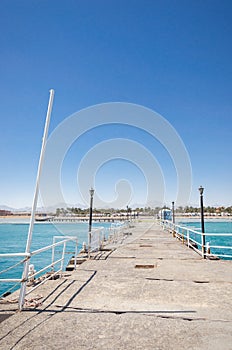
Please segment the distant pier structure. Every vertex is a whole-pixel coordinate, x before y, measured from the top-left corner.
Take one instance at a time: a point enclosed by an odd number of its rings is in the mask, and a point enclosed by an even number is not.
[[[38,222],[61,222],[65,223],[78,222],[87,222],[89,221],[89,217],[87,216],[78,217],[74,216],[47,216],[43,217],[36,217],[36,219],[34,219]],[[128,219],[124,216],[118,216],[112,217],[114,216],[93,216],[92,220],[98,222],[110,222],[121,221],[125,221]]]

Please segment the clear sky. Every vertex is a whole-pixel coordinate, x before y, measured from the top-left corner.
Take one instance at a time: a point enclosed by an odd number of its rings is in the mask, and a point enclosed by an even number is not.
[[[127,102],[144,106],[162,115],[175,129],[181,138],[190,157],[192,169],[192,193],[188,204],[198,205],[198,185],[205,187],[205,205],[232,205],[232,163],[231,159],[232,139],[232,1],[201,0],[116,0],[66,0],[0,0],[0,149],[0,204],[15,207],[31,206],[49,93],[51,87],[56,91],[50,129],[50,133],[67,117],[84,108],[97,104],[109,102]],[[90,148],[109,139],[129,139],[141,144],[154,155],[163,173],[166,187],[164,202],[169,205],[177,196],[175,166],[163,146],[144,131],[124,125],[105,125],[89,131],[74,143],[64,159],[61,178],[65,201],[71,204],[84,203],[77,187],[77,170],[80,162]],[[102,165],[96,175],[94,186],[101,197],[112,202],[117,181],[124,179],[130,183],[133,190],[129,205],[145,203],[146,174],[129,159],[114,159]]]

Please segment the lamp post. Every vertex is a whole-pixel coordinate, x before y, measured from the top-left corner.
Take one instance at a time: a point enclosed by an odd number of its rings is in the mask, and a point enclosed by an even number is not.
[[[175,214],[174,201],[172,203],[172,223],[175,224]]]
[[[92,187],[89,192],[90,192],[90,201],[89,218],[89,222],[88,239],[88,257],[90,257],[91,241],[92,222],[92,214],[93,202],[94,190]]]
[[[199,188],[200,196],[200,201],[201,217],[201,222],[202,238],[202,255],[204,259],[206,258],[205,253],[205,236],[204,232],[205,234],[204,219],[204,214],[203,199],[203,195],[204,189],[201,185]]]

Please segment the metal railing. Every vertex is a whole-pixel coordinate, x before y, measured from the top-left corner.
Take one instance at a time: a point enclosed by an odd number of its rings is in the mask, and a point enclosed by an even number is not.
[[[117,243],[120,241],[122,242],[125,238],[127,235],[127,231],[129,227],[129,221],[126,221],[122,223],[120,222],[112,223],[110,227],[109,229],[108,227],[108,242],[111,243]]]
[[[48,280],[52,278],[56,275],[64,271],[64,265],[65,255],[69,253],[74,253],[74,257],[75,263],[74,268],[76,268],[76,263],[78,248],[78,242],[77,237],[67,236],[53,236],[53,244],[49,245],[33,251],[30,253],[8,253],[0,254],[0,258],[13,258],[22,257],[23,259],[1,271],[0,270],[0,275],[10,271],[23,264],[29,259],[37,255],[50,250],[52,251],[52,256],[51,263],[43,267],[37,271],[34,270],[34,264],[29,265],[29,268],[26,276],[23,274],[21,278],[0,278],[0,283],[14,283],[14,286],[5,291],[1,297],[14,289],[21,284],[21,289],[24,284],[28,287],[29,284],[36,280],[37,278],[50,269],[51,273],[43,278],[40,282],[30,288],[25,294],[21,300],[19,296],[19,309],[22,309],[24,302],[24,297],[30,293]],[[67,252],[67,242],[74,242],[75,246],[75,252]],[[55,251],[55,247],[62,247],[61,251]],[[59,257],[55,259],[56,255]],[[54,267],[56,266],[56,272]]]
[[[29,253],[25,252],[13,253],[1,253],[0,258],[14,258],[12,259],[23,258],[1,271],[0,270],[0,275],[8,273],[21,265],[23,270],[23,264],[25,267],[25,262],[31,261],[30,259],[51,249],[51,263],[41,268],[36,272],[33,264],[30,264],[28,269],[23,271],[21,278],[0,278],[0,283],[14,283],[14,285],[3,292],[0,298],[4,298],[4,296],[10,292],[20,288],[19,303],[19,310],[23,308],[25,297],[42,284],[51,279],[56,275],[60,274],[61,275],[65,268],[64,263],[66,254],[74,254],[74,268],[75,270],[77,265],[78,245],[78,240],[76,236],[54,236],[52,244],[35,250]],[[110,228],[100,227],[91,231],[91,240],[89,243],[89,253],[103,249],[104,243],[116,243],[123,240],[126,237],[129,226],[129,222],[122,223],[113,223]],[[67,244],[71,242],[75,244],[75,251],[69,252],[67,250]],[[58,251],[55,249],[58,247],[62,248]]]
[[[209,258],[216,257],[214,258],[232,259],[232,238],[230,241],[230,237],[232,237],[232,233],[202,233],[195,229],[193,229],[172,223],[171,221],[165,220],[161,220],[160,224],[164,229],[168,229],[173,235],[175,237],[179,239],[189,247],[196,251],[197,253],[201,254],[203,258],[207,257]],[[224,245],[220,244],[219,240],[223,239]],[[208,239],[205,244],[203,244],[204,240],[203,234],[205,236],[205,240]]]
[[[99,227],[101,228],[93,229],[91,230],[90,235],[89,249],[89,253],[92,252],[96,251],[101,249],[104,239],[105,235],[105,228],[103,227]]]
[[[88,249],[89,255],[91,252],[95,252],[102,249],[105,243],[107,244],[110,243],[116,243],[125,238],[125,230],[129,228],[129,223],[127,222],[115,222],[117,223],[112,223],[110,227],[106,228],[104,227],[100,227],[96,229],[92,229],[90,233],[90,240],[88,243]]]

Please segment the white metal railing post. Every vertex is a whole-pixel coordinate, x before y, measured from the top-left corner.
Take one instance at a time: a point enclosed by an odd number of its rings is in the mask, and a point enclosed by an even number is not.
[[[105,229],[102,229],[101,234],[100,248],[101,250],[103,246],[103,240]]]
[[[76,241],[75,248],[75,255],[74,264],[74,268],[76,271],[77,261],[78,247],[78,241],[76,238],[76,240],[75,243]]]
[[[52,108],[54,96],[54,90],[50,90],[50,94],[47,112],[44,131],[41,149],[39,162],[38,167],[36,183],[32,209],[31,214],[30,223],[28,231],[28,234],[26,248],[25,252],[30,254],[30,250],[31,244],[34,225],[35,215],[38,199],[40,179],[41,177],[42,169],[45,153],[47,139],[49,127]],[[25,295],[26,289],[26,284],[28,277],[28,273],[30,260],[30,256],[25,261],[20,292],[19,301],[19,310],[23,310],[22,309],[24,302]]]
[[[61,261],[61,266],[60,267],[61,271],[63,271],[64,265],[64,261],[66,246],[66,242],[65,240],[63,247],[63,249]]]
[[[189,229],[187,229],[187,245],[189,248],[189,235],[190,237],[189,233]]]
[[[54,271],[54,266],[53,263],[54,265],[55,253],[55,245],[54,247],[55,241],[55,237],[53,237],[53,241],[52,254],[52,271]]]
[[[98,243],[98,248],[100,251],[101,247],[101,235],[102,231],[99,232]]]
[[[201,233],[201,243],[202,257],[205,258],[205,251],[204,242],[205,238],[204,233]]]

